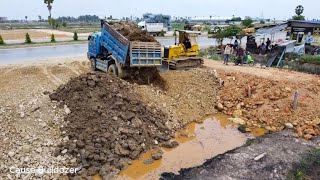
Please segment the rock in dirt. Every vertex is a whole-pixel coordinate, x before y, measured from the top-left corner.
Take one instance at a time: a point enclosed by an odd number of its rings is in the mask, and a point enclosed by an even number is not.
[[[161,137],[169,137],[174,134],[174,130],[165,126],[166,122],[174,121],[169,115],[157,107],[149,106],[141,101],[141,97],[133,90],[133,85],[123,80],[110,76],[105,73],[97,72],[82,75],[59,87],[54,93],[50,95],[51,100],[64,103],[70,109],[71,113],[65,116],[65,121],[69,121],[66,126],[62,127],[61,131],[65,131],[70,142],[75,142],[71,149],[72,143],[62,143],[59,148],[62,155],[61,150],[68,149],[66,153],[78,158],[78,160],[89,167],[101,167],[104,165],[109,165],[114,169],[122,169],[121,158],[135,159],[143,150],[147,150],[154,146],[155,140],[160,144],[165,142],[169,139]],[[94,79],[95,84],[87,84]]]
[[[291,129],[294,127],[292,123],[285,123],[286,128]]]
[[[263,158],[266,154],[267,153],[263,153],[253,159],[256,161],[258,161]]]
[[[152,159],[157,160],[161,159],[162,157],[163,151],[160,149],[158,149],[158,150],[151,153],[151,155]]]
[[[247,123],[242,119],[240,118],[228,118],[228,120],[233,122],[237,124],[244,125]]]

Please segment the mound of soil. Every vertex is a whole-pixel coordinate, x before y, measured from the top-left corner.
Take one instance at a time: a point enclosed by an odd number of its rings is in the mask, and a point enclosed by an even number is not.
[[[143,101],[147,103],[153,104],[156,106],[161,107],[175,118],[180,120],[184,124],[195,121],[202,121],[204,116],[213,114],[215,112],[214,108],[216,104],[216,100],[217,90],[219,86],[218,80],[216,76],[215,71],[211,69],[202,68],[198,68],[185,71],[171,71],[165,72],[160,74],[161,78],[165,80],[165,84],[164,89],[159,88],[159,86],[152,87],[148,86],[140,86],[136,87],[136,92],[141,95]]]
[[[154,37],[149,35],[147,31],[141,30],[135,23],[131,22],[117,22],[110,24],[114,29],[124,36],[130,41],[149,42],[157,42],[157,41]]]
[[[248,126],[260,126],[272,131],[278,131],[291,126],[297,130],[297,134],[306,139],[310,139],[315,136],[320,134],[320,112],[318,106],[320,99],[319,93],[320,89],[320,81],[316,81],[303,83],[290,82],[286,80],[272,80],[246,74],[240,73],[221,72],[222,77],[225,81],[225,86],[219,93],[219,97],[218,108],[226,114],[235,116],[238,115],[244,120],[245,120]],[[299,91],[298,107],[295,111],[293,108],[293,102],[295,91]],[[285,125],[289,123],[291,125]]]
[[[137,158],[140,153],[151,148],[157,144],[168,141],[174,135],[174,131],[168,127],[175,121],[160,109],[154,106],[147,105],[140,101],[141,97],[133,91],[134,86],[123,80],[109,76],[105,73],[96,72],[98,73],[89,73],[73,79],[66,84],[59,87],[54,93],[50,95],[51,100],[58,101],[66,105],[65,109],[69,108],[71,112],[66,115],[65,120],[69,124],[61,129],[65,131],[69,141],[61,143],[60,148],[56,151],[55,155],[61,155],[66,152],[78,158],[78,163],[88,170],[88,175],[93,175],[97,173],[103,174],[107,172],[101,172],[101,166],[109,168],[103,168],[103,171],[108,171],[121,169],[124,165],[124,163]]]

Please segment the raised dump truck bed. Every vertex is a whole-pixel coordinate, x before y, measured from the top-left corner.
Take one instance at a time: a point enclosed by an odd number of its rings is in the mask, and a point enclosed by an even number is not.
[[[160,42],[148,42],[130,41],[124,36],[114,29],[107,22],[103,21],[101,23],[101,33],[94,33],[89,36],[88,55],[88,59],[91,61],[92,69],[97,69],[108,72],[121,77],[125,74],[122,74],[130,68],[143,67],[156,67],[162,65],[161,46]]]

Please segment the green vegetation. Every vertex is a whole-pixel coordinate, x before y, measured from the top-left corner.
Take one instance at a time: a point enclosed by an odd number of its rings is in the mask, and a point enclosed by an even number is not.
[[[253,20],[251,18],[247,17],[246,19],[242,21],[242,24],[245,28],[249,28],[254,27],[252,23],[253,23]]]
[[[67,23],[65,22],[63,22],[62,25],[63,27],[67,27]]]
[[[301,15],[303,13],[304,9],[305,8],[301,5],[300,5],[296,7],[295,11],[296,15],[291,18],[294,20],[305,20],[305,17]]]
[[[5,44],[3,39],[1,35],[0,36],[0,45],[4,45]]]
[[[297,180],[312,179],[318,176],[320,172],[320,149],[317,149],[315,148],[308,151],[308,153],[304,155],[299,163],[300,164],[294,165],[294,166],[293,170],[288,174],[288,179],[293,180]]]
[[[320,56],[318,55],[302,55],[300,58],[300,62],[305,63],[317,64],[320,65]]]
[[[296,15],[291,18],[294,20],[305,20],[305,17],[300,15],[301,16],[296,16]]]
[[[215,38],[216,38],[217,42],[222,45],[222,43],[224,38],[230,38],[234,36],[235,36],[241,32],[241,28],[240,28],[237,26],[231,25],[233,26],[229,26],[224,29],[221,29],[223,28],[217,26],[217,28],[216,26],[213,33],[212,31],[212,36],[210,37]]]
[[[26,33],[25,38],[25,43],[29,44],[32,43],[30,36],[28,33]]]
[[[76,31],[74,33],[73,39],[74,41],[78,41],[78,35]]]
[[[184,30],[184,26],[187,24],[184,23],[172,23],[172,29],[179,30]]]
[[[52,34],[51,37],[51,42],[56,42],[54,34]]]
[[[50,42],[34,42],[26,44],[27,43],[12,44],[8,44],[0,45],[0,49],[16,48],[27,47],[32,47],[49,46],[55,46],[59,45],[74,44],[85,43],[88,41],[86,40],[77,40],[79,41],[69,40],[71,41],[55,42],[53,43],[49,41]]]
[[[51,16],[52,4],[54,1],[55,0],[44,0],[44,2],[47,6],[49,13],[49,18],[47,19],[51,19]]]
[[[162,30],[161,29],[160,36],[160,37],[164,37],[165,36],[165,32]]]
[[[211,46],[211,47],[204,49],[200,49],[199,54],[200,57],[203,57],[208,58],[214,60],[221,60],[223,59],[221,55],[222,54],[218,54],[219,52],[219,50],[215,47]]]

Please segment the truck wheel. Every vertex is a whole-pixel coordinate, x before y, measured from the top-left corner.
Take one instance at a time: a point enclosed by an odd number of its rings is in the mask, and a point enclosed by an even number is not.
[[[93,59],[90,59],[91,66],[91,70],[94,71],[98,70],[96,68],[96,63],[95,59],[91,58]]]
[[[118,73],[117,68],[115,64],[111,64],[108,68],[108,73],[109,75],[113,75],[117,77],[118,75]]]

